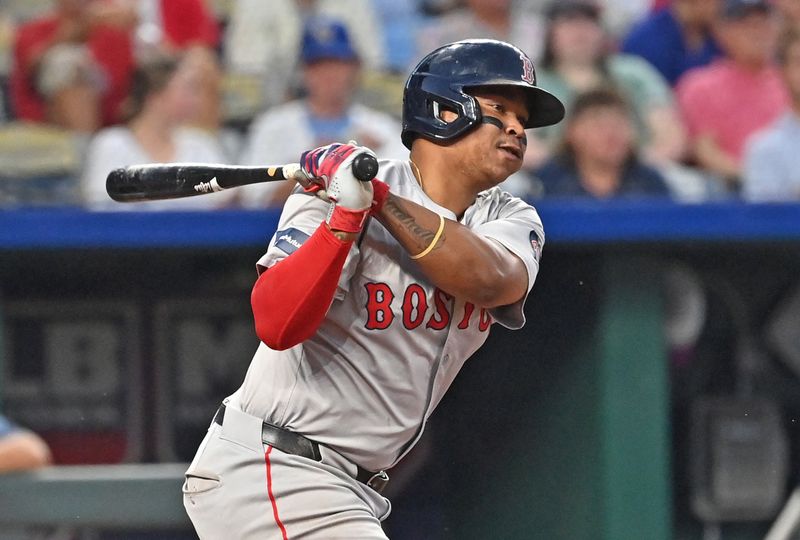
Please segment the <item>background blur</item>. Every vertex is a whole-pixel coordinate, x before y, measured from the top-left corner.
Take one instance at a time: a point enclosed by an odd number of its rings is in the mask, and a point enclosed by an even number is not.
[[[548,234],[542,268],[526,309],[527,326],[517,333],[496,328],[487,344],[466,366],[434,416],[420,444],[393,473],[388,494],[395,507],[384,528],[392,539],[580,539],[629,540],[799,538],[800,364],[800,0],[606,0],[594,2],[518,0],[0,0],[0,539],[194,539],[181,499],[182,475],[222,398],[238,388],[256,345],[248,303],[255,267],[273,232],[290,185],[253,186],[218,195],[152,203],[114,203],[104,192],[105,175],[113,168],[139,163],[184,161],[260,165],[296,162],[302,151],[328,142],[355,139],[386,158],[408,159],[398,137],[403,84],[418,59],[441,43],[488,36],[513,42],[533,58],[539,84],[566,101],[569,116],[554,129],[530,131],[526,164],[503,187],[537,206]]]

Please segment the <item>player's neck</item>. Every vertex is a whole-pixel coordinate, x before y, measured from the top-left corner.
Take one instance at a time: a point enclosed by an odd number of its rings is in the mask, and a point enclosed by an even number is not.
[[[411,167],[414,175],[428,197],[437,204],[452,211],[459,219],[474,202],[478,193],[468,189],[469,183],[459,177],[458,171],[453,169],[452,165],[435,155],[411,152]]]

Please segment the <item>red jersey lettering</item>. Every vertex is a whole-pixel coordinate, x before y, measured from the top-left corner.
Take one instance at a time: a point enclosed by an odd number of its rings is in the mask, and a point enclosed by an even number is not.
[[[488,330],[492,323],[492,318],[487,309],[483,308],[480,311],[480,316],[479,323],[478,327],[479,331],[484,332]]]
[[[434,330],[443,330],[449,325],[450,319],[450,313],[451,309],[449,309],[447,303],[451,303],[453,297],[440,289],[436,288],[434,292],[434,312],[427,324],[426,327]]]
[[[388,328],[394,319],[394,315],[391,309],[391,304],[394,298],[394,296],[389,286],[384,283],[366,283],[365,286],[368,296],[366,305],[367,313],[367,317],[366,328],[372,330],[382,330]]]
[[[392,304],[396,296],[387,283],[365,283],[367,294],[366,310],[367,314],[366,328],[372,330],[384,330],[390,327],[396,317],[392,309]],[[425,321],[430,301],[423,285],[413,283],[404,290],[401,308],[403,324],[406,329],[411,330],[418,328]],[[453,317],[455,304],[454,297],[438,288],[433,291],[432,299],[433,309],[425,326],[428,329],[440,331],[448,328]],[[457,327],[460,331],[469,329],[476,306],[470,302],[465,302],[463,315]],[[480,308],[477,322],[479,331],[486,332],[494,321],[487,308]]]
[[[470,319],[475,307],[472,303],[466,301],[464,308],[464,315],[461,321],[458,325],[458,328],[463,330],[468,328]]]
[[[416,328],[423,322],[427,309],[427,300],[425,290],[419,284],[411,284],[405,291],[402,309],[403,315],[403,322],[405,327],[410,330]]]

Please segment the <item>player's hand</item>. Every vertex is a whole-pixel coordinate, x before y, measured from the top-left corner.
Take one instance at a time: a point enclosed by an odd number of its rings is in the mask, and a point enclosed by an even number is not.
[[[352,165],[354,159],[365,152],[372,153],[370,149],[352,144],[343,144],[336,143],[305,152],[301,155],[300,164],[303,172],[312,179],[309,186],[304,189],[310,192],[319,192],[323,189],[331,205],[326,221],[332,230],[355,233],[361,230],[373,204],[373,183],[360,181],[353,176]]]
[[[312,150],[308,150],[302,153],[300,160],[301,168],[308,177],[313,179],[322,180],[323,178],[322,168],[323,162],[328,155],[338,150],[340,155],[347,152],[348,148],[341,147],[349,147],[350,152],[356,147],[353,145],[346,145],[339,143],[334,143],[327,145],[318,147]]]

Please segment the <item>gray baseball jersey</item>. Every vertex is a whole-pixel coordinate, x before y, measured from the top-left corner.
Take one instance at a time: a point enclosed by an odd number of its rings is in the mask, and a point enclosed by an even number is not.
[[[426,421],[467,358],[485,341],[493,321],[515,329],[523,326],[523,302],[490,311],[453,297],[433,286],[402,247],[377,223],[370,223],[347,257],[334,300],[325,319],[313,337],[286,351],[275,351],[262,344],[256,352],[242,386],[228,398],[224,420],[215,419],[186,474],[183,502],[200,538],[327,540],[336,539],[387,540],[380,523],[390,512],[390,502],[358,479],[358,466],[374,471],[392,467],[420,437]],[[479,195],[460,221],[476,233],[509,249],[526,264],[529,291],[536,277],[544,235],[536,210],[496,187]],[[260,269],[267,268],[296,251],[325,218],[328,205],[315,197],[299,192],[289,197],[266,254],[257,262]],[[379,176],[398,194],[455,221],[457,217],[428,198],[417,183],[407,161],[381,161]],[[283,452],[262,441],[263,420],[301,434],[321,444],[319,461]]]
[[[426,421],[465,362],[485,341],[493,321],[515,330],[524,324],[523,301],[491,311],[453,297],[432,285],[403,248],[378,222],[371,222],[351,250],[338,283],[338,291],[324,321],[312,338],[286,351],[274,351],[262,343],[255,354],[242,386],[228,400],[246,413],[301,434],[332,449],[361,467],[375,471],[393,467],[420,437]],[[459,221],[480,236],[503,245],[525,263],[529,292],[537,274],[544,235],[541,221],[534,207],[496,187],[481,193]],[[268,268],[296,251],[326,217],[328,203],[298,191],[287,200],[277,230],[265,255],[257,262],[260,269]],[[452,220],[458,219],[451,211],[436,204],[420,188],[407,161],[381,160],[379,177],[389,185],[392,192]]]

